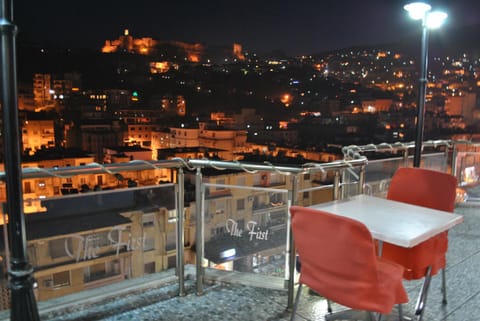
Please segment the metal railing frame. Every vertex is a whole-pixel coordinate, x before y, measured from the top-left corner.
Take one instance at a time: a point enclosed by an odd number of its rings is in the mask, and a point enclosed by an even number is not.
[[[237,161],[220,161],[204,159],[192,159],[186,160],[179,158],[161,161],[132,161],[127,163],[109,164],[92,163],[83,166],[47,169],[43,168],[23,168],[22,173],[22,178],[60,177],[65,178],[83,174],[102,173],[116,174],[123,171],[171,168],[177,169],[176,198],[177,217],[176,224],[177,264],[176,271],[178,279],[178,296],[186,295],[185,291],[184,262],[184,194],[184,170],[195,172],[196,250],[196,295],[202,295],[205,272],[203,265],[204,247],[204,227],[205,193],[202,170],[208,168],[222,170],[226,169],[242,171],[253,174],[259,172],[272,172],[290,177],[287,181],[288,189],[288,208],[298,203],[298,193],[302,192],[298,185],[300,175],[322,172],[334,172],[333,188],[333,199],[340,199],[346,196],[343,189],[346,174],[354,175],[358,185],[357,193],[363,193],[365,184],[365,171],[368,160],[362,153],[369,152],[402,151],[404,160],[404,166],[408,166],[410,157],[409,150],[413,150],[414,144],[410,143],[368,145],[362,146],[347,146],[343,148],[344,159],[326,163],[307,163],[296,166],[278,166],[270,163],[256,164],[244,163]],[[295,249],[289,217],[287,223],[287,231],[286,258],[287,270],[285,285],[288,291],[287,304],[287,309],[291,309],[293,305],[293,300],[295,265]],[[453,144],[449,141],[428,141],[423,144],[424,147],[430,147],[446,146],[448,150]],[[0,173],[0,180],[5,180],[5,173]],[[358,168],[358,175],[353,169]],[[314,187],[307,190],[319,189]]]
[[[204,160],[188,160],[189,165],[197,169],[196,192],[197,200],[202,200],[196,204],[197,217],[196,226],[196,252],[197,294],[203,294],[204,269],[203,266],[204,224],[204,215],[205,191],[205,184],[199,178],[200,168],[227,169],[242,170],[249,173],[255,173],[259,171],[266,172],[273,172],[291,177],[290,181],[289,206],[293,205],[297,203],[298,180],[298,175],[319,172],[335,171],[335,177],[333,186],[334,190],[334,198],[338,199],[341,187],[341,172],[359,166],[361,172],[365,170],[365,165],[367,161],[366,157],[357,155],[351,159],[336,161],[328,163],[306,163],[299,167],[277,166],[270,164],[249,164],[238,162],[231,162]],[[288,291],[287,300],[287,309],[290,310],[293,306],[294,279],[295,271],[295,249],[290,223],[290,219],[288,216],[287,223],[287,242],[286,246],[287,266],[287,276],[285,282]],[[359,181],[358,185],[362,186],[359,191],[363,189],[364,181]],[[363,172],[359,177],[363,180],[365,176]]]

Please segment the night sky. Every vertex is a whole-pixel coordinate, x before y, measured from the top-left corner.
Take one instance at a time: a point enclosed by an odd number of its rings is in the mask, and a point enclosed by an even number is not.
[[[101,48],[107,39],[117,39],[126,28],[134,38],[149,37],[162,41],[175,40],[192,43],[199,42],[208,45],[230,45],[235,42],[243,44],[244,50],[261,53],[279,49],[290,55],[306,54],[358,45],[371,45],[396,42],[413,33],[419,33],[420,23],[411,20],[402,8],[406,1],[394,0],[264,0],[222,1],[218,0],[204,1],[160,0],[84,0],[80,1],[50,0],[45,1],[13,0],[15,23],[19,30],[18,39],[45,46]],[[449,15],[447,27],[476,24],[480,24],[480,0],[452,0],[433,3],[434,8],[443,8]]]

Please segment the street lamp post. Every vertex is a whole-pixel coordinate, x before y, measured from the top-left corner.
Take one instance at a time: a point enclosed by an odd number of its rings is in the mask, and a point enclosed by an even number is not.
[[[439,28],[447,17],[447,13],[436,11],[432,12],[429,4],[422,2],[413,2],[404,6],[404,8],[409,14],[412,19],[422,21],[421,55],[419,86],[416,125],[416,134],[413,167],[420,167],[424,128],[425,105],[426,99],[427,80],[428,56],[428,43],[429,29]]]
[[[0,0],[0,94],[3,119],[2,125],[4,146],[5,179],[7,199],[5,208],[8,215],[8,232],[10,256],[9,277],[9,283],[11,300],[10,313],[11,320],[20,321],[36,321],[40,320],[37,306],[33,291],[33,270],[28,261],[25,222],[23,210],[22,175],[21,169],[20,146],[21,139],[18,121],[18,109],[16,75],[15,37],[17,30],[13,22],[13,0]]]

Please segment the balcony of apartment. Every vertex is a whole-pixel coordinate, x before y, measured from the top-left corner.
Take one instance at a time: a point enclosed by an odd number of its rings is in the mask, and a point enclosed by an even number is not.
[[[28,257],[33,267],[34,289],[41,320],[289,320],[296,286],[295,254],[292,248],[288,208],[295,204],[308,206],[361,193],[384,197],[391,178],[397,167],[412,166],[411,144],[349,146],[344,148],[344,159],[327,163],[310,163],[291,165],[259,164],[202,160],[197,159],[123,163],[103,165],[92,163],[84,166],[49,169],[29,168],[23,170],[23,181],[30,184],[32,191],[25,200]],[[480,145],[469,142],[432,141],[423,143],[422,167],[452,173],[458,180],[458,200],[455,212],[464,216],[464,222],[449,231],[449,250],[447,256],[447,306],[441,304],[440,275],[433,278],[424,320],[474,320],[479,313],[480,282],[475,269],[480,260],[480,215],[478,199]],[[318,320],[328,313],[326,299],[305,290],[296,320]],[[2,277],[0,321],[9,319],[10,301],[6,273],[9,262],[9,248],[7,244],[7,230],[3,224],[1,257]],[[421,285],[421,281],[404,281],[411,301],[404,306],[405,321],[412,318],[416,295]],[[61,195],[60,191],[64,183],[76,189],[78,193]],[[82,189],[82,185],[98,185],[99,181],[105,185],[104,189]],[[119,184],[119,179],[136,181],[132,185]],[[166,176],[175,178],[170,183],[158,178]],[[333,304],[334,311],[346,308]]]

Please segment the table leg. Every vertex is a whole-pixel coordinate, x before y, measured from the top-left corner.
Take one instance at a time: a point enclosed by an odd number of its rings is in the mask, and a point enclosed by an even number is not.
[[[382,256],[383,246],[383,241],[379,240],[377,240],[378,247],[377,252],[378,250],[378,256],[380,257]]]

